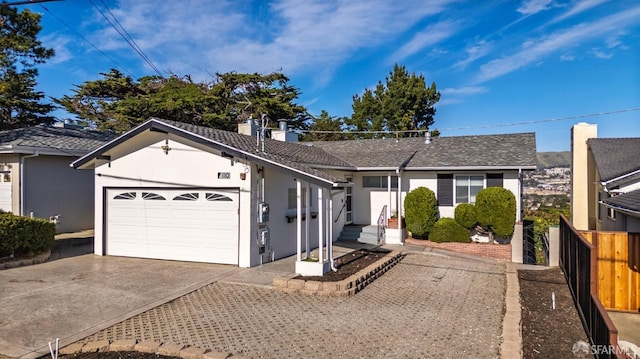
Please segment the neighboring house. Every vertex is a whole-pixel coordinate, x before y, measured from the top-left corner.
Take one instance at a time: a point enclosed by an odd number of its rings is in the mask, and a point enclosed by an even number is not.
[[[441,216],[452,217],[455,205],[474,201],[478,190],[496,185],[510,189],[520,202],[522,191],[522,171],[536,169],[535,134],[444,137],[426,141],[422,138],[360,140],[301,144],[268,139],[261,141],[250,135],[258,133],[254,124],[240,124],[239,129],[248,135],[212,129],[167,120],[151,119],[74,162],[73,167],[81,169],[95,169],[95,254],[114,255],[233,264],[246,267],[296,254],[296,272],[321,273],[329,268],[332,242],[337,239],[345,224],[375,224],[385,205],[389,214],[402,211],[402,200],[408,191],[421,186],[429,187],[437,194]],[[272,133],[272,137],[285,139],[294,137],[284,127]],[[319,247],[318,261],[303,260],[311,249]],[[518,204],[518,221],[522,207]]]
[[[116,136],[112,134],[84,129],[62,123],[59,127],[46,127],[38,126],[4,131],[0,131],[0,209],[16,214],[48,219],[57,215],[57,232],[69,232],[93,228],[94,222],[93,212],[94,182],[93,173],[89,171],[85,172],[74,171],[70,166],[71,162]]]
[[[640,138],[597,138],[597,125],[580,123],[572,127],[572,188],[571,199],[572,223],[575,228],[581,230],[623,231],[635,233],[640,233],[640,196],[638,192],[640,188]]]

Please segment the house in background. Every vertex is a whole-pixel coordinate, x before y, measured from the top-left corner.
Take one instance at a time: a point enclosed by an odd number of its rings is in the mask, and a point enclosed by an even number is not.
[[[571,220],[574,227],[579,230],[620,231],[635,233],[640,233],[640,138],[597,138],[597,125],[593,124],[580,123],[572,127],[572,167]]]
[[[383,212],[402,216],[404,195],[413,189],[422,186],[430,188],[437,194],[441,216],[452,217],[456,204],[474,202],[477,192],[489,186],[502,186],[512,191],[520,204],[522,196],[522,171],[536,169],[535,135],[531,133],[523,134],[446,137],[430,139],[412,138],[360,140],[295,144],[296,136],[283,126],[272,134],[273,139],[256,139],[257,129],[254,122],[241,124],[238,130],[246,134],[223,131],[160,119],[151,119],[72,163],[74,168],[95,170],[95,254],[233,264],[245,268],[296,254],[296,272],[304,274],[322,274],[328,270],[332,256],[331,243],[337,239],[346,224],[375,225]],[[402,243],[404,237],[399,233],[395,238],[387,237],[386,243]],[[310,249],[321,248],[317,258],[310,258]],[[519,203],[516,218],[521,219]]]
[[[69,124],[59,124],[59,127],[48,127],[38,126],[4,131],[0,131],[0,209],[14,214],[48,219],[53,216],[60,216],[56,232],[71,232],[93,228],[94,221],[93,214],[94,179],[92,171],[82,172],[75,171],[69,166],[71,162],[113,138],[113,134],[83,129]]]

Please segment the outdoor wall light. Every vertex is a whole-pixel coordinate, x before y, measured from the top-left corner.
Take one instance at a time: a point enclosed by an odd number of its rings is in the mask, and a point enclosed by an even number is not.
[[[169,155],[168,154],[171,149],[168,142],[168,139],[165,140],[165,145],[161,146],[161,148],[165,154],[165,155]]]

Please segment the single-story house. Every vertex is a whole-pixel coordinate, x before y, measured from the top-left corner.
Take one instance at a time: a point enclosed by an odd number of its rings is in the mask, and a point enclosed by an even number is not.
[[[536,169],[535,135],[531,133],[518,134],[425,138],[379,139],[308,143],[287,142],[268,138],[261,140],[254,122],[241,124],[238,129],[246,134],[218,130],[172,121],[153,118],[72,163],[73,168],[95,170],[95,254],[113,255],[232,264],[247,267],[296,254],[296,272],[311,273],[304,268],[313,266],[312,273],[324,272],[331,264],[331,243],[338,238],[345,225],[353,224],[364,225],[376,224],[382,213],[402,215],[402,201],[407,192],[419,186],[430,187],[437,194],[441,216],[452,216],[457,203],[473,202],[478,191],[488,186],[498,185],[510,189],[519,200],[522,193],[522,172]],[[273,133],[272,138],[292,139],[286,126]],[[315,259],[308,258],[309,249],[322,248]],[[521,218],[519,203],[516,218]]]
[[[572,127],[572,194],[571,198],[572,222],[575,228],[582,230],[621,231],[640,234],[640,138],[597,138],[597,125],[593,124],[580,123]]]
[[[94,228],[93,210],[94,180],[92,171],[81,172],[70,169],[69,164],[109,140],[115,138],[114,134],[84,129],[78,126],[60,123],[55,127],[37,126],[4,131],[0,131],[0,209],[14,214],[48,219],[55,218],[58,232],[70,232]]]

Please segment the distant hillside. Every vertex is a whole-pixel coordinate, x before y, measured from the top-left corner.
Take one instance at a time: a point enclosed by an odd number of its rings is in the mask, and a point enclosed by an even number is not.
[[[548,168],[555,167],[570,167],[571,159],[571,151],[564,151],[562,152],[537,152],[537,161],[538,169]]]

